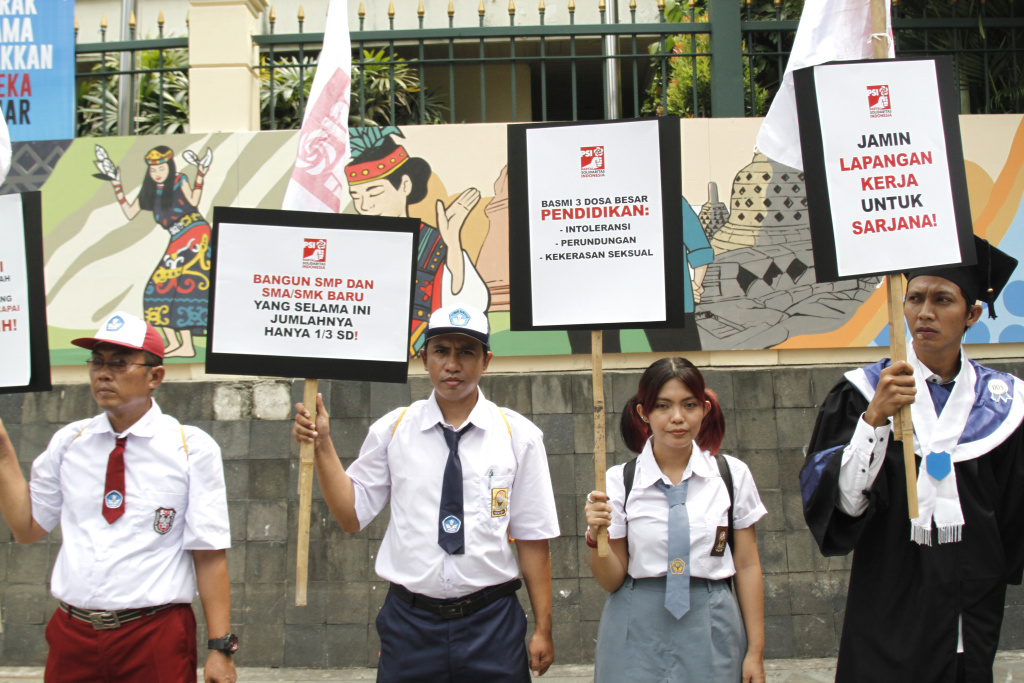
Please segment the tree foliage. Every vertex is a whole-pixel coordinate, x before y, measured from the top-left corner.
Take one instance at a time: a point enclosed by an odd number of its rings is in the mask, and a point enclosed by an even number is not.
[[[160,50],[145,50],[137,53],[138,68],[144,72],[136,77],[136,104],[133,114],[134,126],[130,133],[139,135],[186,133],[189,127],[188,76],[188,52],[184,49]],[[81,79],[78,85],[77,101],[78,137],[118,135],[119,105],[119,85],[121,76],[114,73],[120,70],[119,53],[107,53],[104,59],[93,66],[88,77]]]
[[[641,111],[644,116],[671,114],[686,117],[707,117],[712,115],[711,96],[712,65],[711,61],[710,36],[706,33],[671,35],[652,44],[649,49],[652,56],[652,70]],[[767,97],[765,89],[757,82],[757,75],[764,66],[755,60],[744,60],[743,73],[744,100],[748,115],[759,116],[767,112]],[[707,23],[707,11],[685,10],[679,2],[672,0],[666,5],[665,19],[669,23]],[[753,103],[750,95],[753,86]]]
[[[422,92],[424,122],[430,124],[444,123],[445,108],[437,94],[422,87],[417,69],[399,56],[390,57],[385,49],[363,51],[362,64],[353,63],[352,70],[349,125],[353,127],[370,126],[407,125],[420,123],[420,97]],[[271,96],[271,70],[265,60],[261,72],[261,119],[263,128],[292,129],[301,127],[302,108],[308,98],[316,68],[315,58],[307,56],[301,63],[296,55],[276,58],[273,70],[273,95]],[[391,93],[393,89],[394,95],[394,121],[391,115]],[[274,114],[273,123],[270,116],[272,106]]]

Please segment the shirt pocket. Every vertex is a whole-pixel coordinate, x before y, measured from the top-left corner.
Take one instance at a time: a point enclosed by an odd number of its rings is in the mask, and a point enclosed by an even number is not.
[[[141,490],[136,495],[129,498],[127,503],[137,509],[136,528],[140,540],[145,543],[159,546],[179,543],[185,526],[185,515],[189,498],[186,493],[149,490]]]
[[[501,529],[507,524],[511,508],[511,493],[514,475],[486,475],[480,478],[479,488],[480,492],[479,517],[483,526],[488,529],[495,530]]]
[[[704,521],[703,525],[696,530],[700,538],[695,538],[692,547],[697,554],[697,565],[709,571],[720,568],[725,556],[715,556],[711,555],[717,540],[717,532],[720,527],[727,527],[728,523],[727,511],[723,511],[720,516],[709,515]]]

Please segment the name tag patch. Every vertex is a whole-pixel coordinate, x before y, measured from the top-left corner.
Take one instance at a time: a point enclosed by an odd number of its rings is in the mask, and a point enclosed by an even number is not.
[[[723,556],[728,540],[728,526],[718,526],[715,535],[715,542],[709,556],[719,557]]]
[[[491,517],[501,517],[507,515],[509,491],[509,488],[495,488],[491,490]]]

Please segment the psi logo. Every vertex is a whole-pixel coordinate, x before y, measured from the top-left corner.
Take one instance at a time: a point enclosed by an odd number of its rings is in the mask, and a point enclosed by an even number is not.
[[[890,94],[888,85],[867,86],[868,98],[868,106],[871,118],[886,117],[892,117]]]
[[[604,177],[605,173],[605,167],[604,146],[591,146],[589,147],[581,147],[580,152],[580,157],[581,177]]]
[[[321,269],[325,269],[326,265],[326,239],[312,239],[304,238],[303,259],[303,268]]]

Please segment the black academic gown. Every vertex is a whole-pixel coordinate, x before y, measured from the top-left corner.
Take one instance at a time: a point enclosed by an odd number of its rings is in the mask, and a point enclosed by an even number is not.
[[[986,454],[954,465],[964,521],[961,542],[940,544],[934,536],[931,547],[911,541],[902,445],[890,436],[884,464],[868,494],[869,506],[859,518],[850,517],[836,507],[842,451],[869,401],[845,379],[832,390],[820,408],[801,478],[805,518],[824,556],[844,555],[854,550],[836,682],[910,683],[955,682],[958,615],[962,614],[966,678],[971,683],[992,681],[992,667],[1000,632],[1007,583],[1020,584],[1024,558],[1024,429],[1019,425],[1005,441]],[[839,446],[831,455],[822,452]]]

